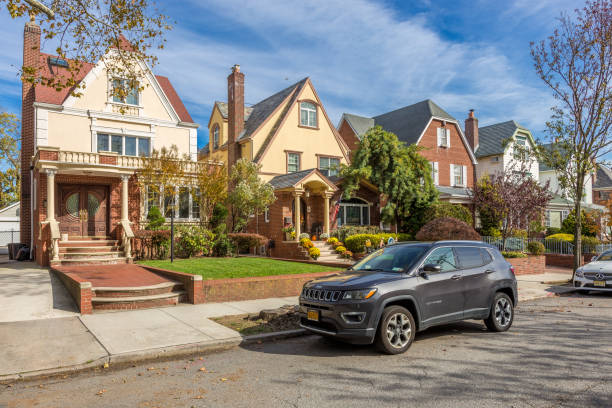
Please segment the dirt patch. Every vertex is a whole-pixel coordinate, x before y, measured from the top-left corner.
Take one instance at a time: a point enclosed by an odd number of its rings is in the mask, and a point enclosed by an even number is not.
[[[212,320],[227,327],[237,331],[242,335],[246,336],[274,332],[299,329],[299,319],[294,306],[285,306],[281,308],[270,310],[265,310],[257,314],[248,314],[236,315],[213,318]]]

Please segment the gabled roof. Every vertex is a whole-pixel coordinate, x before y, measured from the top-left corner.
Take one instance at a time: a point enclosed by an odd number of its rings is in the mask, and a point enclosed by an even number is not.
[[[215,101],[215,104],[219,110],[219,111],[223,118],[227,120],[228,116],[228,104],[225,102]],[[244,110],[244,118],[245,122],[248,120],[253,110],[253,107],[245,107]]]
[[[530,131],[513,120],[508,121],[483,127],[478,129],[478,134],[479,144],[475,153],[477,158],[504,153],[506,146],[506,141],[510,139],[518,129],[528,132]]]
[[[389,131],[397,135],[399,139],[407,144],[414,144],[418,142],[419,138],[425,129],[432,117],[449,120],[457,122],[455,118],[445,111],[431,100],[428,99],[375,117],[374,116],[375,125],[380,125],[387,131]]]
[[[337,191],[337,188],[333,182],[328,178],[322,174],[319,170],[315,168],[303,170],[296,172],[290,173],[277,176],[271,179],[269,182],[274,188],[275,190],[293,187],[297,186],[301,181],[309,177],[313,173],[320,178],[322,182],[323,182],[333,189]]]
[[[339,128],[343,120],[346,121],[353,130],[358,138],[361,139],[364,134],[369,130],[375,126],[375,121],[373,118],[369,118],[347,113],[343,113],[340,123],[338,127]]]
[[[191,117],[178,94],[167,77],[163,76],[155,75],[155,77],[166,96],[182,122],[194,123]],[[35,88],[35,102],[48,103],[48,104],[61,105],[69,97],[76,87],[68,88],[57,90],[53,87],[40,84],[37,84]],[[62,78],[68,78],[72,75],[67,68],[49,64],[49,58],[57,58],[56,56],[40,52],[39,58],[39,64],[41,75],[47,77],[51,77],[58,76]],[[82,63],[79,72],[74,76],[78,83],[83,80],[88,73],[94,68],[94,64],[86,63]],[[66,60],[70,65],[75,63],[71,60]]]
[[[297,95],[306,83],[308,80],[308,76],[294,84],[259,102],[251,107],[252,109],[248,121],[246,121],[244,131],[239,140],[250,138],[253,134],[260,126],[283,102],[291,94]],[[283,112],[279,121],[282,121],[287,112]]]
[[[597,170],[596,182],[593,184],[593,188],[612,188],[612,169],[604,165],[599,164]]]

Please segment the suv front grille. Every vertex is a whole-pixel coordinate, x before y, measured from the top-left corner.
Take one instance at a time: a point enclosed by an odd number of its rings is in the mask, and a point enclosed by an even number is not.
[[[308,300],[330,302],[334,302],[338,301],[341,297],[342,293],[341,291],[337,291],[320,289],[304,288],[302,294],[302,298]]]

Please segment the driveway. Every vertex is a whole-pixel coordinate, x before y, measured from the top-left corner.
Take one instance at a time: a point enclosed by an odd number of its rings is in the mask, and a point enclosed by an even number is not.
[[[507,333],[489,333],[479,320],[437,327],[418,334],[412,347],[404,355],[388,356],[379,354],[370,347],[346,345],[314,336],[309,336],[263,344],[256,344],[195,358],[135,365],[121,370],[99,371],[67,378],[43,380],[0,386],[0,406],[15,407],[43,406],[48,407],[334,407],[547,407],[612,407],[612,295],[566,295],[522,303],[518,309],[514,327]]]
[[[39,267],[34,262],[5,262],[0,264],[0,322],[10,322],[28,320],[74,316],[78,316],[78,310],[74,302],[59,279],[52,274],[48,269]]]

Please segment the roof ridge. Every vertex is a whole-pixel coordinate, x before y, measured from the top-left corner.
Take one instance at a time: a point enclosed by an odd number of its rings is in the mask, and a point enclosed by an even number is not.
[[[252,105],[253,108],[262,103],[268,100],[277,96],[282,93],[294,88],[309,79],[309,77],[306,77],[301,80],[267,97]]]

